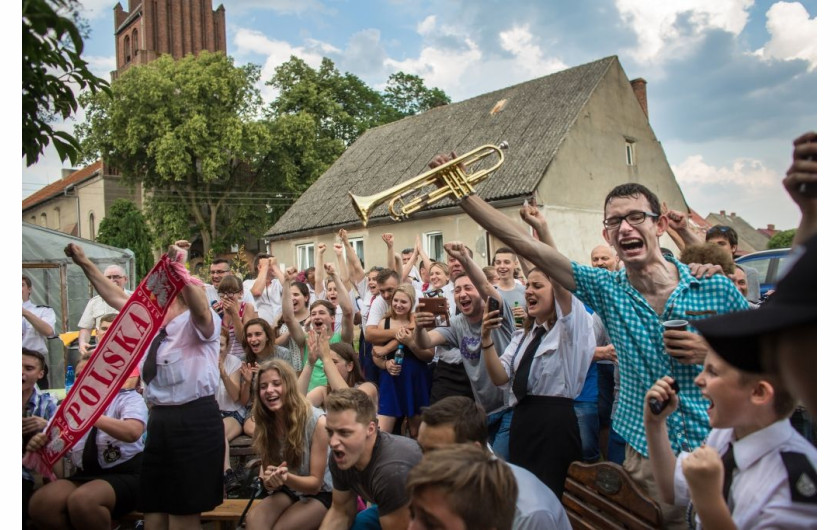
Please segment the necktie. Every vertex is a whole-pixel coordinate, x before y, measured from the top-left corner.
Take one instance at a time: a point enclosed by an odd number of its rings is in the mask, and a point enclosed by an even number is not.
[[[100,467],[98,461],[98,454],[96,440],[98,430],[95,426],[90,429],[82,454],[82,468],[87,473],[96,472]]]
[[[534,333],[532,340],[528,345],[523,355],[518,368],[515,372],[513,386],[513,391],[517,401],[521,401],[525,396],[527,392],[527,384],[531,367],[536,351],[540,344],[543,336],[546,330],[544,326],[538,326]]]
[[[142,368],[142,379],[147,386],[156,377],[157,365],[156,359],[157,357],[157,352],[161,343],[166,336],[166,332],[165,327],[161,327],[159,333],[153,340],[150,346],[148,354]]]
[[[734,453],[734,449],[731,443],[729,443],[726,452],[722,455],[722,459],[724,467],[724,472],[723,495],[725,500],[728,504],[729,495],[732,483],[732,476],[736,466]]]

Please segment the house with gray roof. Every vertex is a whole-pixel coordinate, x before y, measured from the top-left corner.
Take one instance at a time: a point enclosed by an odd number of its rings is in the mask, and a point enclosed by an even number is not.
[[[615,55],[533,80],[434,109],[367,131],[296,201],[264,236],[278,261],[301,268],[312,265],[313,250],[321,241],[330,247],[339,228],[346,229],[367,266],[387,264],[381,233],[393,232],[397,250],[413,246],[418,235],[431,258],[445,259],[442,242],[456,240],[465,242],[476,252],[475,259],[484,265],[500,245],[447,198],[399,223],[389,218],[386,200],[371,210],[369,224],[364,228],[352,205],[349,195],[366,196],[381,194],[429,170],[427,165],[437,153],[465,153],[483,145],[509,144],[503,165],[475,188],[478,194],[524,227],[517,213],[524,200],[534,195],[546,217],[559,248],[572,259],[588,263],[590,250],[602,242],[603,197],[617,184],[636,181],[649,187],[672,208],[684,211],[688,208],[661,146],[648,122],[645,80],[629,80]],[[489,157],[474,169],[493,163],[495,158]],[[662,245],[676,248],[666,235]],[[326,261],[336,258],[329,249]]]

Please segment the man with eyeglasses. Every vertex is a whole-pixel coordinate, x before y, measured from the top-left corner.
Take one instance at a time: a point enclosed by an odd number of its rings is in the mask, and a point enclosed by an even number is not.
[[[672,257],[664,257],[659,245],[659,237],[665,233],[669,221],[661,215],[659,198],[642,184],[629,183],[618,186],[608,193],[604,205],[603,238],[616,250],[625,267],[618,272],[576,263],[549,246],[535,239],[475,194],[464,198],[460,205],[474,220],[521,255],[534,255],[533,263],[540,269],[553,271],[561,284],[602,317],[615,348],[622,376],[622,385],[613,427],[627,442],[624,466],[637,483],[659,502],[669,526],[684,527],[684,510],[663,503],[654,484],[642,419],[645,389],[663,375],[670,375],[680,382],[680,409],[668,420],[669,439],[674,450],[699,448],[709,431],[707,410],[708,404],[692,381],[701,370],[708,346],[699,335],[690,331],[664,330],[662,323],[671,320],[689,320],[746,309],[748,303],[727,277],[702,267],[695,272]],[[529,210],[523,209],[520,215],[529,216]],[[442,163],[437,156],[432,164]]]
[[[231,261],[224,258],[215,258],[211,263],[209,270],[211,284],[205,284],[205,292],[208,300],[213,310],[219,314],[222,312],[221,297],[217,290],[220,283],[224,277],[233,274]],[[249,289],[245,289],[242,297],[242,301],[255,305],[253,297]]]
[[[110,313],[118,313],[119,311],[106,303],[101,296],[97,295],[90,299],[78,323],[79,331],[78,343],[79,345],[79,352],[81,356],[86,355],[92,347],[90,343],[91,333],[93,329],[98,327],[100,318],[104,315]],[[121,266],[114,264],[110,264],[104,271],[105,277],[130,295],[132,291],[125,289],[128,279],[125,271]],[[73,362],[78,361],[78,359],[69,359]]]

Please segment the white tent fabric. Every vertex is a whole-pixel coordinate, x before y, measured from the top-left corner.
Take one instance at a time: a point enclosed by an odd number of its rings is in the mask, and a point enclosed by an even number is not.
[[[71,242],[80,246],[88,257],[103,271],[110,264],[118,264],[125,269],[129,278],[127,288],[132,289],[136,283],[134,267],[135,263],[134,254],[130,249],[120,249],[28,223],[22,222],[22,271],[32,282],[32,303],[51,306],[56,314],[56,335],[78,329],[77,325],[88,301],[95,293],[81,269],[65,256],[64,249]],[[64,387],[65,348],[59,338],[49,340],[49,380],[51,388]]]

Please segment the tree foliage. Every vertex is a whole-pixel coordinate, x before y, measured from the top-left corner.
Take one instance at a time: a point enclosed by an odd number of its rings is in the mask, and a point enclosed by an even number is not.
[[[83,138],[86,151],[93,156],[101,156],[119,170],[126,182],[133,185],[142,184],[146,193],[147,215],[159,246],[198,233],[206,250],[219,250],[241,239],[243,233],[262,233],[276,217],[288,199],[277,199],[276,194],[291,195],[278,177],[285,160],[278,160],[281,143],[267,123],[258,119],[262,101],[257,87],[258,69],[254,64],[236,68],[225,54],[203,52],[198,56],[188,56],[177,61],[166,55],[147,65],[129,68],[112,85],[112,99],[90,94],[84,97],[88,119],[78,130]],[[306,156],[317,158],[316,145],[312,141],[300,148]]]
[[[422,103],[406,103],[398,110],[352,73],[340,74],[333,62],[325,57],[317,71],[295,56],[277,68],[268,84],[278,90],[278,96],[264,108],[257,83],[259,72],[255,65],[236,66],[224,55],[205,52],[176,61],[166,55],[149,64],[130,68],[112,84],[112,97],[85,93],[82,98],[87,111],[87,121],[76,129],[90,158],[101,156],[120,172],[129,185],[142,185],[146,193],[146,214],[159,246],[195,234],[201,235],[204,252],[221,250],[242,241],[243,235],[260,236],[280,217],[285,209],[340,156],[345,148],[369,128],[399,119],[431,102],[449,101],[437,88],[425,95],[423,81],[415,76],[398,75],[396,83],[412,88],[397,91]]]
[[[767,245],[767,249],[790,248],[797,229],[788,229],[790,230],[779,231],[770,238]]]
[[[36,163],[47,146],[52,143],[62,161],[68,160],[72,164],[76,163],[81,147],[77,139],[67,132],[53,129],[51,124],[59,118],[68,119],[77,111],[78,104],[73,88],[88,89],[94,92],[108,93],[108,84],[89,71],[86,62],[81,58],[84,42],[78,24],[77,14],[79,5],[76,0],[24,0],[22,6],[22,152],[28,167]]]
[[[385,90],[384,101],[399,112],[402,117],[416,114],[451,102],[450,98],[441,90],[437,88],[428,89],[425,85],[423,79],[418,76],[401,72],[396,72],[389,77]]]
[[[96,238],[98,242],[120,248],[126,248],[132,250],[135,256],[135,268],[138,279],[144,277],[154,264],[152,249],[152,237],[148,226],[142,212],[131,201],[124,199],[117,199],[110,207],[105,218],[100,222],[98,234]]]

